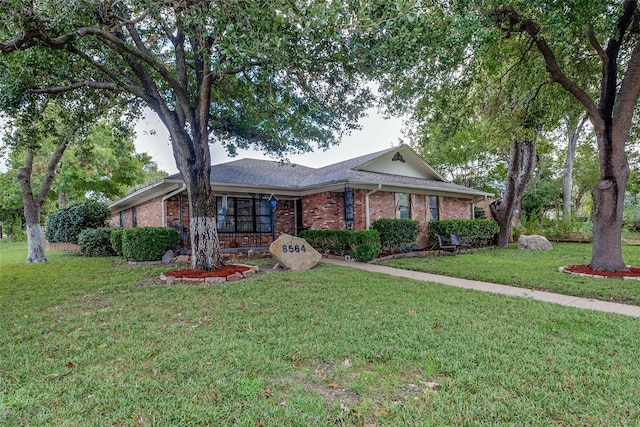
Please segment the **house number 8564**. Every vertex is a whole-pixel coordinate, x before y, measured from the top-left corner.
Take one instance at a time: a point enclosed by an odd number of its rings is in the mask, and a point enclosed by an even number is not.
[[[305,245],[299,246],[301,245],[293,245],[289,244],[291,245],[282,245],[282,251],[285,253],[289,252],[293,253],[306,252],[306,250]]]

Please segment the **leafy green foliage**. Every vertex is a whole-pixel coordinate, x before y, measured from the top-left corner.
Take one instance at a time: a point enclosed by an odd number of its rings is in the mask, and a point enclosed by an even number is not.
[[[78,236],[78,245],[80,254],[86,257],[107,256],[112,256],[116,254],[110,242],[110,236],[113,229],[112,227],[102,227],[98,228],[89,228],[82,230]]]
[[[321,253],[328,253],[339,256],[349,255],[362,262],[366,262],[375,258],[379,255],[381,248],[379,233],[374,230],[305,230],[300,233],[300,237],[304,239],[313,247]]]
[[[87,228],[98,228],[103,227],[110,214],[109,209],[105,203],[96,201],[87,201],[59,210],[48,215],[45,224],[45,235],[47,240],[52,243],[59,242],[77,243],[80,232]]]
[[[124,232],[123,228],[118,227],[112,229],[110,236],[110,241],[112,248],[118,256],[123,256],[122,241],[122,237]]]
[[[379,233],[382,247],[384,251],[392,251],[398,248],[403,247],[415,241],[420,233],[421,229],[419,221],[411,219],[378,219],[372,223],[371,228]]]
[[[168,250],[175,250],[179,243],[179,237],[178,233],[175,229],[162,227],[142,227],[134,228],[124,229],[122,233],[122,256],[128,260],[143,261],[156,261],[161,259],[164,253]]]
[[[487,244],[492,241],[499,230],[499,226],[495,221],[486,219],[476,219],[472,220],[451,220],[433,221],[429,223],[428,232],[430,242],[437,242],[436,234],[443,236],[448,236],[453,233],[458,236],[464,241],[473,241],[475,245],[483,244]]]

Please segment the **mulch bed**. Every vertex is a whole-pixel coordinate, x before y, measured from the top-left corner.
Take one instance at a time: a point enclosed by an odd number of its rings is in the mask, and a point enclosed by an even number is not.
[[[222,277],[227,277],[237,272],[241,274],[251,269],[249,267],[232,264],[228,264],[220,268],[210,271],[191,269],[180,269],[169,271],[164,273],[165,276],[171,276],[177,278],[195,278]]]
[[[636,267],[629,267],[629,271],[625,272],[610,272],[594,270],[590,268],[586,265],[573,265],[564,267],[564,270],[571,273],[584,274],[603,277],[619,278],[630,277],[636,277],[640,278],[640,268]]]

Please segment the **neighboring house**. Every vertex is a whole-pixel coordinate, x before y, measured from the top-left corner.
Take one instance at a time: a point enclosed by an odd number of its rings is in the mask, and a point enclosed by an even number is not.
[[[473,219],[474,204],[486,200],[492,194],[448,182],[410,147],[403,145],[366,155],[317,169],[293,164],[253,159],[244,159],[211,166],[211,185],[216,196],[217,227],[222,248],[265,248],[281,233],[296,234],[305,229],[368,229],[375,220],[382,218],[413,218],[420,222],[423,232],[418,241],[425,241],[427,224],[432,220],[445,219]],[[176,228],[182,237],[184,247],[189,247],[189,210],[187,194],[180,174],[176,174],[134,192],[111,204],[111,225],[125,227],[148,226],[166,226]],[[273,213],[269,201],[271,194],[278,199]]]

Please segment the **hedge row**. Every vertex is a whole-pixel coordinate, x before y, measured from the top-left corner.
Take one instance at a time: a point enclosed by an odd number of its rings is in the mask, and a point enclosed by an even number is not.
[[[375,259],[379,254],[381,249],[380,236],[378,232],[374,230],[304,230],[298,236],[304,239],[313,247],[321,253],[328,253],[340,256],[349,255],[361,262],[366,262]]]
[[[499,231],[499,227],[496,221],[485,219],[478,219],[474,220],[446,220],[430,222],[428,228],[429,242],[437,242],[436,234],[447,237],[451,234],[457,235],[464,241],[473,241],[479,244],[488,244],[493,241],[494,237]]]
[[[122,229],[111,234],[112,241],[115,241],[114,250],[120,249],[123,257],[129,260],[140,261],[159,261],[167,250],[174,250],[178,247],[179,241],[179,236],[177,231],[172,228],[158,227],[140,227],[136,228]],[[121,249],[120,245],[119,240],[121,240]],[[117,236],[121,234],[121,238]]]
[[[45,236],[47,240],[52,243],[60,242],[73,243],[78,243],[78,237],[81,231],[88,228],[98,228],[103,227],[110,214],[109,208],[105,203],[93,201],[89,201],[78,204],[54,212],[47,216],[45,223]]]
[[[80,253],[83,256],[89,257],[102,256],[112,256],[116,254],[110,242],[110,236],[113,230],[113,227],[101,227],[99,228],[91,228],[82,230],[78,237],[78,245]]]
[[[416,240],[421,231],[419,220],[407,219],[378,219],[372,223],[371,228],[379,232],[382,249],[386,251],[392,251],[398,248],[404,247]]]

